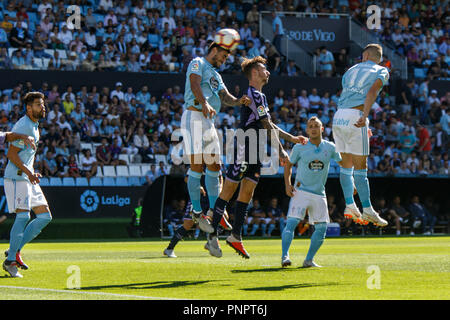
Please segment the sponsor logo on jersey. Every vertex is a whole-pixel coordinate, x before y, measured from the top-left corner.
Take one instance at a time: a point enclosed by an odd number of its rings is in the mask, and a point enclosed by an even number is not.
[[[320,171],[324,169],[324,163],[319,160],[312,160],[308,165],[309,169],[313,171]]]
[[[257,109],[257,111],[259,115],[260,116],[264,116],[266,114],[264,106],[260,105]]]
[[[213,89],[213,90],[217,90],[219,86],[219,82],[218,81],[215,77],[211,77],[210,80],[210,84]]]
[[[194,62],[191,67],[191,71],[198,71],[199,69],[199,64],[198,62]]]

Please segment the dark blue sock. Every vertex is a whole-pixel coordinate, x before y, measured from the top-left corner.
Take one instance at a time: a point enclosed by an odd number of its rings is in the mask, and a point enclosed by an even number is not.
[[[235,205],[235,211],[234,218],[233,229],[232,233],[237,236],[241,236],[242,227],[245,221],[245,218],[247,214],[248,203],[237,201]]]
[[[169,244],[168,248],[169,250],[173,250],[174,248],[181,239],[186,235],[187,231],[183,226],[180,226],[176,231]]]
[[[228,205],[228,201],[226,201],[222,199],[219,197],[215,202],[213,217],[212,223],[212,227],[213,227],[215,231],[213,234],[217,234],[217,228],[222,218],[227,205]]]

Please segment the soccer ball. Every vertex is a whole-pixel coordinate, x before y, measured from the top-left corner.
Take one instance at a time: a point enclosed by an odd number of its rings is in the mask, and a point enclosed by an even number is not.
[[[234,51],[236,49],[240,42],[240,37],[239,33],[235,30],[230,28],[225,28],[227,29],[222,29],[217,32],[215,36],[214,42],[220,46],[221,47],[230,51]]]

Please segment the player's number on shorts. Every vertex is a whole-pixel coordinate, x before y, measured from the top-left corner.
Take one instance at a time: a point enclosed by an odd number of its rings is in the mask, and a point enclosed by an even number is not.
[[[243,173],[246,171],[248,167],[248,163],[246,162],[242,162],[240,169],[240,172]]]

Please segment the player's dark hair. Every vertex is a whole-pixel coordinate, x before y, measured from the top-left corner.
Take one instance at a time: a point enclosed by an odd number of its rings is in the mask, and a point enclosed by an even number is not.
[[[213,42],[212,42],[209,47],[208,50],[208,54],[213,50],[211,49],[216,48],[220,51],[225,51],[229,53],[230,53],[230,50],[228,50],[218,45],[217,43]]]
[[[24,97],[24,99],[23,100],[26,106],[31,105],[34,101],[36,99],[44,99],[44,94],[43,94],[40,92],[28,92]]]
[[[247,78],[248,79],[250,80],[251,76],[251,71],[258,66],[258,63],[260,63],[264,65],[267,63],[267,60],[264,58],[260,56],[257,56],[251,59],[244,58],[242,64],[241,62],[241,67],[244,74]]]

